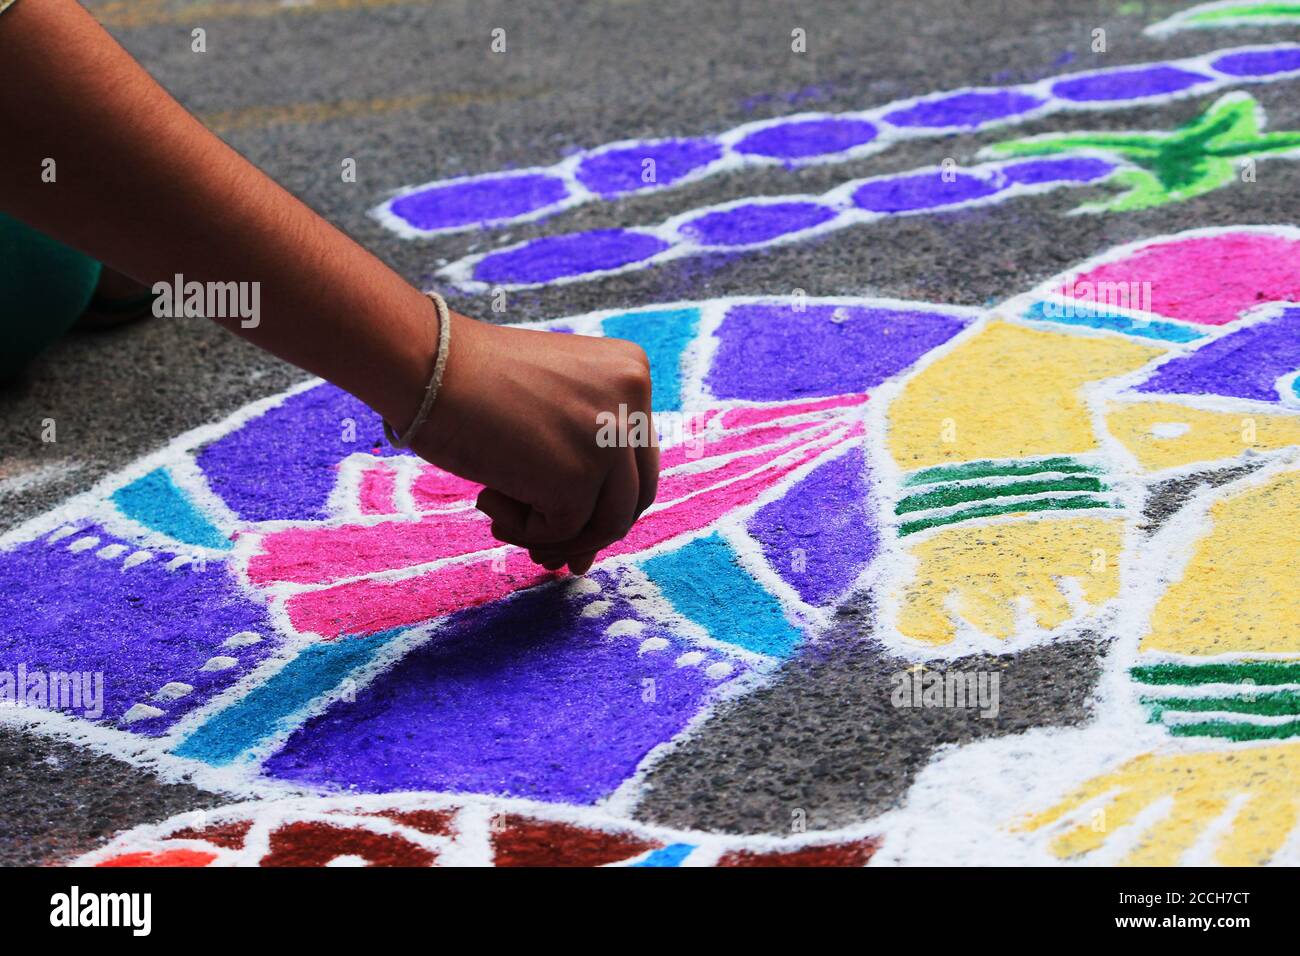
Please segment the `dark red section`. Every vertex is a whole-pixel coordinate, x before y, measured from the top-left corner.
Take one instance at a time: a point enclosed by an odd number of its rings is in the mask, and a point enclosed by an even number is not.
[[[245,839],[251,826],[251,821],[237,821],[199,829],[189,828],[176,831],[169,835],[168,839],[194,839],[203,840],[224,848],[236,850],[243,848]]]
[[[627,859],[660,846],[657,842],[647,841],[626,833],[610,833],[563,823],[542,821],[514,815],[507,815],[495,819],[493,841],[496,865],[502,867],[526,867],[530,866],[571,867],[599,866]]]
[[[355,856],[363,858],[372,866],[395,867],[428,867],[435,862],[436,854],[398,835],[386,835],[355,828],[346,828],[322,822],[306,821],[282,825],[272,834],[269,841],[269,851],[259,863],[265,867],[310,867],[323,866],[339,856]]]
[[[417,810],[415,811],[383,811],[376,815],[431,835],[442,836],[450,836],[453,831],[452,823],[456,810]]]
[[[805,847],[794,851],[759,853],[744,851],[737,851],[724,854],[716,864],[721,867],[860,867],[865,865],[878,847],[878,843],[870,838],[855,842]]]

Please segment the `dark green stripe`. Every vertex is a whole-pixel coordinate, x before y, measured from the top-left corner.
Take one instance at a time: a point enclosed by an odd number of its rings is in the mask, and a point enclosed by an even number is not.
[[[1179,737],[1206,736],[1223,738],[1235,741],[1247,741],[1273,739],[1284,739],[1300,735],[1300,719],[1282,724],[1264,725],[1215,721],[1192,724],[1172,725],[1168,729],[1171,734]]]
[[[945,485],[933,490],[913,495],[901,500],[896,507],[895,514],[902,514],[982,500],[1005,497],[1064,491],[1087,491],[1098,492],[1107,490],[1106,486],[1096,477],[1072,477],[1068,478],[1024,481],[1000,485]]]
[[[1248,680],[1258,684],[1300,683],[1300,663],[1280,662],[1237,662],[1218,664],[1162,664],[1133,667],[1129,674],[1140,683],[1155,685],[1196,685],[1212,683],[1243,683]]]
[[[940,517],[918,519],[901,525],[898,534],[902,536],[930,528],[959,522],[971,519],[1005,514],[1051,510],[1065,510],[1107,508],[1112,507],[1108,502],[1085,496],[1071,498],[1057,499],[1038,499],[1033,501],[1010,504],[991,504],[983,505]]]
[[[1217,711],[1272,716],[1300,714],[1300,694],[1290,691],[1277,691],[1266,693],[1255,693],[1248,696],[1223,696],[1199,698],[1175,697],[1162,698],[1156,697],[1144,697],[1142,702],[1153,707],[1153,715],[1157,718],[1166,711],[1207,712]]]
[[[984,477],[1029,475],[1052,471],[1066,473],[1093,473],[1096,469],[1083,465],[1069,457],[1058,457],[1035,461],[1018,461],[1012,462],[980,461],[954,465],[937,466],[919,471],[905,479],[904,484],[909,486]]]

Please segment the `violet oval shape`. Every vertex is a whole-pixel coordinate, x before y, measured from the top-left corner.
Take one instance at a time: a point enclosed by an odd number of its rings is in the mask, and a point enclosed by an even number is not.
[[[415,228],[426,230],[452,228],[514,218],[541,210],[560,202],[568,197],[568,188],[563,180],[547,174],[533,173],[480,179],[436,186],[393,199],[389,207],[392,213]]]
[[[989,196],[1001,191],[1004,186],[967,173],[955,173],[950,181],[945,180],[943,172],[934,171],[868,182],[854,192],[853,201],[858,207],[872,212],[895,213],[939,207]]]
[[[796,121],[774,125],[753,132],[736,143],[734,148],[737,152],[780,159],[796,159],[837,153],[873,141],[878,135],[878,128],[868,121],[840,118],[821,119]]]
[[[1134,69],[1122,69],[1061,80],[1052,86],[1052,91],[1056,96],[1073,101],[1106,101],[1139,98],[1171,93],[1212,81],[1209,76],[1170,66],[1158,65]]]
[[[836,217],[838,213],[835,209],[812,202],[784,202],[746,205],[705,214],[681,226],[678,231],[704,245],[734,246],[766,241],[814,227]]]
[[[589,190],[604,196],[608,196],[669,185],[716,160],[722,155],[722,147],[715,141],[708,139],[678,139],[646,143],[614,150],[607,150],[587,157],[578,166],[576,176]],[[654,182],[645,182],[642,178],[646,159],[654,162]]]
[[[1004,167],[1001,171],[1007,182],[1029,185],[1053,182],[1087,182],[1102,178],[1114,171],[1115,164],[1096,157],[1060,157],[1062,158],[1036,159]]]
[[[667,242],[652,235],[620,229],[607,229],[541,238],[512,249],[490,254],[477,263],[473,273],[476,280],[488,283],[524,283],[541,282],[613,269],[650,258],[670,246]]]
[[[916,103],[909,107],[891,112],[883,118],[891,124],[902,127],[942,128],[947,127],[975,127],[991,121],[1029,112],[1046,102],[1043,98],[1014,90],[999,90],[957,93],[937,99]]]
[[[1300,47],[1290,47],[1279,49],[1249,51],[1225,55],[1212,62],[1211,66],[1219,72],[1234,76],[1265,76],[1300,69]]]

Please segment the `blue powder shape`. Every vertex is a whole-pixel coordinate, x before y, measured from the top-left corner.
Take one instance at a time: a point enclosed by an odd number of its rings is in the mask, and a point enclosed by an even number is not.
[[[696,847],[690,844],[679,843],[666,846],[651,852],[643,859],[630,865],[634,867],[678,867]]]
[[[1022,316],[1028,320],[1089,327],[1108,330],[1146,338],[1175,342],[1189,342],[1203,337],[1204,333],[1191,328],[1173,323],[1137,319],[1116,313],[1107,313],[1079,303],[1072,304],[1068,308],[1063,304],[1052,303],[1054,308],[1061,310],[1061,315],[1048,315],[1047,303],[1040,301],[1032,304]]]
[[[216,714],[177,745],[173,752],[180,757],[198,760],[214,766],[228,765],[281,728],[281,722],[316,698],[339,685],[348,675],[372,661],[377,653],[401,632],[391,631],[365,637],[345,637],[332,641],[310,645],[270,679],[240,700]]]
[[[681,363],[683,353],[695,336],[700,318],[699,309],[682,309],[627,313],[605,318],[602,328],[606,336],[633,341],[645,350],[651,366],[653,411],[676,411],[681,409]]]
[[[734,550],[717,533],[695,540],[674,552],[652,558],[644,563],[643,570],[668,598],[678,612],[706,629],[713,638],[753,652],[781,658],[790,657],[801,638],[800,632],[786,620],[780,604],[739,565]]]
[[[114,492],[111,497],[118,509],[128,518],[184,543],[211,548],[227,550],[232,547],[231,541],[201,513],[196,508],[176,485],[164,468],[159,468]]]

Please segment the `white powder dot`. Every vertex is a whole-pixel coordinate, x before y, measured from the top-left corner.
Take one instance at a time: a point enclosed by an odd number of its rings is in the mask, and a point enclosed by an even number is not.
[[[253,645],[261,642],[262,636],[255,632],[249,631],[243,631],[229,637],[222,643],[222,647],[229,649],[235,649]]]
[[[1158,422],[1152,424],[1150,428],[1150,432],[1154,437],[1164,439],[1171,439],[1179,437],[1187,433],[1190,429],[1190,424],[1183,422]]]
[[[668,647],[670,642],[666,639],[661,637],[651,637],[643,641],[640,645],[638,653],[643,654],[660,650]]]
[[[612,637],[627,636],[635,636],[645,629],[645,623],[641,621],[633,619],[621,619],[610,625],[606,630],[606,634]]]
[[[580,576],[576,576],[571,578],[567,586],[567,590],[574,594],[585,595],[598,593],[601,589],[600,583],[590,578]]]
[[[582,610],[582,616],[587,617],[599,617],[604,615],[609,612],[612,607],[612,602],[605,600],[598,600],[588,603]]]
[[[182,682],[169,682],[159,689],[155,696],[159,699],[169,701],[178,699],[187,695],[194,690],[193,686]]]
[[[68,550],[74,552],[81,552],[97,546],[100,542],[100,538],[93,536],[86,536],[75,541],[70,544]]]
[[[77,529],[71,526],[63,526],[49,535],[47,539],[48,542],[55,542],[75,533]]]
[[[123,568],[128,569],[153,559],[152,553],[144,550],[135,552],[126,558],[123,563]]]
[[[127,710],[121,719],[122,723],[126,724],[133,723],[138,721],[162,716],[164,712],[158,708],[148,705],[137,703]]]
[[[706,668],[705,672],[708,677],[716,679],[721,679],[726,677],[732,673],[733,667],[729,662],[721,661],[710,665]]]
[[[675,660],[675,666],[680,667],[687,667],[699,665],[705,659],[705,655],[701,652],[697,651],[691,651],[682,654]]]
[[[115,558],[123,553],[127,550],[127,546],[119,543],[105,546],[96,552],[96,556],[106,560]]]
[[[332,859],[325,864],[326,867],[342,868],[355,867],[365,867],[370,865],[365,858],[355,855],[340,855]]]
[[[177,570],[190,562],[190,557],[181,555],[175,557],[165,565],[166,570],[171,571]]]
[[[226,656],[216,656],[209,659],[199,670],[206,672],[214,672],[227,670],[238,665],[237,659]]]

